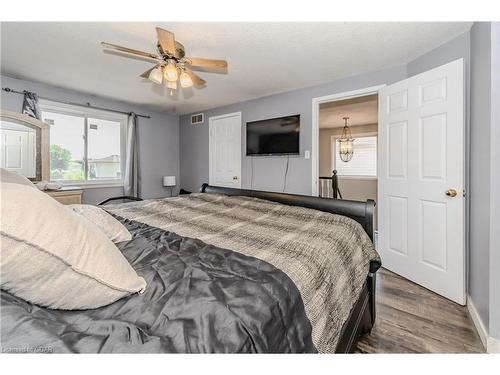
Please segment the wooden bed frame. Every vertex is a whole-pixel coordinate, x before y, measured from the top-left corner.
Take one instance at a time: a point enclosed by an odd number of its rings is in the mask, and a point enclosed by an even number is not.
[[[201,186],[200,193],[217,193],[234,196],[248,196],[276,202],[293,206],[300,206],[349,217],[361,224],[368,235],[373,242],[373,224],[375,203],[372,199],[365,202],[333,199],[299,195],[240,189],[211,186],[205,183]],[[376,272],[381,266],[380,262],[372,260],[367,278],[359,297],[341,331],[341,335],[335,353],[351,353],[355,351],[361,335],[371,332],[376,316],[375,296],[376,282]]]

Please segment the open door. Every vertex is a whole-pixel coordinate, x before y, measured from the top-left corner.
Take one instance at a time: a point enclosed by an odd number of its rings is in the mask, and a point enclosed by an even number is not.
[[[385,87],[379,91],[379,124],[378,197],[379,229],[378,246],[384,267],[445,297],[460,304],[465,305],[464,238],[464,79],[463,59],[461,59]]]

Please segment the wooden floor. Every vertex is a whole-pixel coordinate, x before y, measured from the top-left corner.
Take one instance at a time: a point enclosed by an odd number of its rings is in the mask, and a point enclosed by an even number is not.
[[[377,276],[377,317],[371,335],[366,335],[359,341],[357,353],[480,353],[485,352],[482,344],[465,307],[456,304],[385,269],[380,269]]]

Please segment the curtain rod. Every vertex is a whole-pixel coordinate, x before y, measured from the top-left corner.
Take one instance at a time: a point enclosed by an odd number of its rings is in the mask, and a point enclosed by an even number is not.
[[[65,104],[78,106],[108,111],[116,113],[126,114],[130,114],[132,112],[128,112],[122,111],[106,108],[94,106],[90,105],[90,103],[82,104],[57,100],[52,99],[43,97],[39,97],[42,99],[53,101]],[[11,93],[20,94],[24,95],[25,92],[13,90],[13,89],[7,87],[1,89],[7,93]],[[140,117],[149,119],[152,117],[148,115],[136,114],[137,117]]]

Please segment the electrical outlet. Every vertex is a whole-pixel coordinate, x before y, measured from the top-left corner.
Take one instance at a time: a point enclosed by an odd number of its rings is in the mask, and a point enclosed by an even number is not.
[[[306,150],[304,154],[305,159],[310,159],[310,151],[308,150]]]

